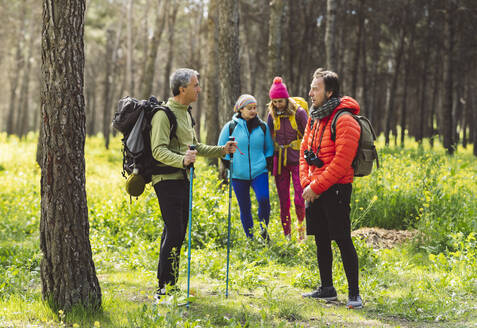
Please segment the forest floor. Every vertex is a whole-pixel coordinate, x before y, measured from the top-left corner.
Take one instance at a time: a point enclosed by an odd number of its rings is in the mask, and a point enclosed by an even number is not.
[[[163,225],[157,214],[161,212],[152,188],[142,197],[132,201],[124,193],[124,180],[120,174],[121,154],[119,137],[111,144],[112,148],[105,152],[103,138],[88,138],[86,150],[87,186],[91,249],[102,294],[102,311],[93,313],[79,307],[68,313],[53,309],[42,299],[40,271],[42,256],[39,243],[40,205],[40,171],[34,160],[37,136],[33,135],[24,143],[0,134],[0,266],[0,327],[101,327],[122,328],[137,327],[228,327],[232,328],[279,327],[424,327],[477,328],[477,236],[475,232],[477,209],[475,177],[477,172],[476,161],[472,154],[459,152],[451,158],[435,151],[425,152],[408,148],[404,150],[384,148],[382,139],[380,157],[387,165],[368,178],[358,179],[354,185],[351,209],[352,222],[357,226],[379,226],[402,227],[404,221],[418,230],[388,230],[377,228],[360,228],[353,232],[360,268],[359,284],[365,307],[354,311],[346,308],[347,282],[338,247],[333,243],[333,281],[338,293],[338,301],[330,303],[302,298],[301,294],[312,290],[320,285],[314,237],[298,243],[296,233],[290,241],[284,238],[278,214],[271,218],[269,228],[271,240],[268,244],[259,238],[252,241],[245,238],[236,201],[232,205],[232,245],[230,253],[229,298],[225,297],[226,282],[228,201],[216,178],[217,172],[203,161],[198,162],[195,186],[190,286],[192,295],[190,308],[183,307],[187,294],[187,245],[182,248],[178,286],[180,291],[167,297],[159,304],[154,303],[153,297],[157,284],[156,271]],[[271,206],[277,214],[279,207],[277,192],[271,187]]]

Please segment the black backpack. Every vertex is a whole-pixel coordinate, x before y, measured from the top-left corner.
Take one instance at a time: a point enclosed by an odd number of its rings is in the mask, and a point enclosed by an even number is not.
[[[351,109],[344,108],[334,116],[331,125],[331,138],[334,142],[336,138],[336,122],[341,115],[348,114],[352,116],[359,124],[361,129],[360,137],[357,152],[355,158],[353,159],[352,166],[354,170],[354,176],[360,177],[369,175],[372,170],[374,161],[376,160],[377,168],[379,168],[379,160],[375,145],[376,135],[371,123],[366,117],[353,114]]]
[[[119,100],[118,109],[114,116],[112,123],[113,127],[123,134],[122,142],[123,164],[122,175],[126,178],[136,169],[136,173],[142,176],[145,183],[150,183],[153,174],[164,174],[176,172],[182,169],[164,165],[153,158],[152,154],[150,137],[151,125],[151,119],[157,111],[162,110],[165,112],[170,122],[170,138],[176,137],[177,121],[175,115],[163,102],[159,102],[156,98],[151,96],[148,100],[139,100],[129,97],[125,97]]]

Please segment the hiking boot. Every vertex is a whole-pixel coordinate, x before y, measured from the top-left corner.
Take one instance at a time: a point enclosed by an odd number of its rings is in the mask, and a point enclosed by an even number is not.
[[[349,296],[347,304],[347,307],[350,309],[359,309],[363,307],[363,303],[361,298],[360,295],[356,295],[358,296]]]
[[[298,238],[299,242],[303,242],[306,238],[306,229],[304,221],[298,221],[297,228],[298,234]]]
[[[337,300],[337,293],[334,287],[332,286],[328,286],[330,287],[320,287],[314,291],[309,293],[305,293],[301,296],[305,298],[309,298],[322,299],[328,301],[332,301]]]
[[[262,231],[260,233],[262,239],[268,243],[269,241],[270,243],[270,238],[268,233],[267,230],[268,229],[262,229]]]
[[[298,231],[298,237],[300,242],[303,242],[304,241],[306,237],[305,232],[305,227],[301,226],[299,226]]]
[[[162,297],[166,295],[166,288],[158,288],[155,293],[154,296],[154,300],[155,302],[159,302],[161,298]]]

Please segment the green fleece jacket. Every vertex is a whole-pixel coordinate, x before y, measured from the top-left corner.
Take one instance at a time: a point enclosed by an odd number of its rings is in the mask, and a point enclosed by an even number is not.
[[[192,124],[191,118],[187,110],[188,106],[177,103],[173,98],[169,98],[167,105],[175,115],[177,120],[176,138],[170,138],[170,123],[165,111],[158,111],[153,117],[151,121],[151,144],[152,154],[155,159],[169,166],[185,169],[183,164],[184,156],[190,145],[195,145],[199,155],[209,157],[222,157],[223,146],[210,146],[198,143]],[[173,173],[156,175],[151,176],[153,185],[163,180],[172,180],[185,179],[184,171],[181,170]]]

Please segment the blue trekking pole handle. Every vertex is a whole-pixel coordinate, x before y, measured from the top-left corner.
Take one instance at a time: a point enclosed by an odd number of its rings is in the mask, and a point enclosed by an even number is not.
[[[231,153],[230,156],[229,178],[229,197],[228,218],[228,229],[227,250],[227,258],[226,279],[226,298],[228,298],[228,293],[229,273],[230,251],[230,246],[231,224],[231,214],[232,192],[232,181],[233,159],[233,153]],[[235,139],[234,137],[230,136],[229,137],[229,141],[234,141]]]
[[[192,217],[192,206],[193,184],[194,166],[195,165],[191,164],[189,165],[190,169],[190,178],[189,183],[190,181],[189,190],[189,209],[188,240],[188,257],[187,280],[187,305],[186,303],[187,308],[189,308],[189,304],[190,284],[190,274],[191,252],[191,239]],[[192,145],[188,147],[191,151],[196,149],[195,145]]]

